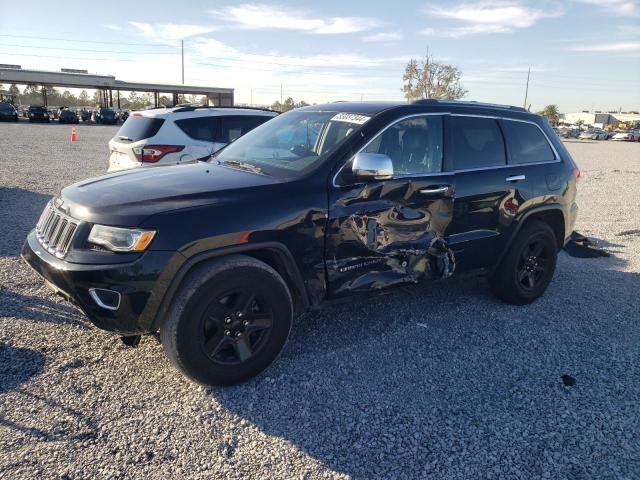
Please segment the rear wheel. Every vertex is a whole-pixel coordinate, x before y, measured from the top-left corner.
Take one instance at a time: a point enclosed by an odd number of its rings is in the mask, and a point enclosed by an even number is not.
[[[172,305],[167,318],[159,333],[165,352],[174,365],[186,375],[197,382],[208,385],[231,385],[245,381],[267,368],[277,357],[285,345],[291,328],[293,311],[291,295],[284,281],[277,272],[264,263],[250,257],[238,255],[223,258],[197,267],[184,282]]]
[[[521,305],[530,303],[542,295],[551,281],[554,273],[557,259],[557,243],[554,232],[548,224],[537,220],[529,220],[521,229],[506,255],[489,281],[493,292],[497,297],[507,303]]]

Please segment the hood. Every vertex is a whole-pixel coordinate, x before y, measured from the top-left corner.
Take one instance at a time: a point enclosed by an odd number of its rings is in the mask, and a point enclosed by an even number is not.
[[[139,168],[97,177],[76,183],[63,189],[60,196],[56,201],[56,206],[74,218],[84,221],[117,226],[137,226],[147,217],[159,213],[173,210],[227,202],[234,198],[239,190],[279,184],[281,179],[202,162],[198,163],[163,167]]]

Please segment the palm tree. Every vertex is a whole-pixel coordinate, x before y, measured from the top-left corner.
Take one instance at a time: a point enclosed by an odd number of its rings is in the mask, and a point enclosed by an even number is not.
[[[552,125],[557,125],[560,115],[558,106],[554,104],[546,106],[538,115],[546,116]]]

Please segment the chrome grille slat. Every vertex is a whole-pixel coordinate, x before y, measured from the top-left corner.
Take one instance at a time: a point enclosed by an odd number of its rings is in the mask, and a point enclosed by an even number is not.
[[[49,252],[62,259],[67,253],[77,229],[79,223],[71,218],[55,209],[50,201],[45,208],[36,226],[36,237],[40,244]]]

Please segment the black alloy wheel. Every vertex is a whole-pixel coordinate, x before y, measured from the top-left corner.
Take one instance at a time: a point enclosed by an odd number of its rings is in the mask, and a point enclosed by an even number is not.
[[[550,255],[548,243],[535,238],[527,242],[522,250],[518,267],[518,281],[524,289],[530,290],[534,290],[544,276],[547,267],[549,263]]]
[[[273,325],[273,310],[269,303],[269,299],[260,298],[245,289],[236,289],[224,293],[213,300],[205,312],[203,320],[203,332],[201,346],[206,354],[213,362],[223,365],[236,365],[248,360],[260,351],[265,345]]]

